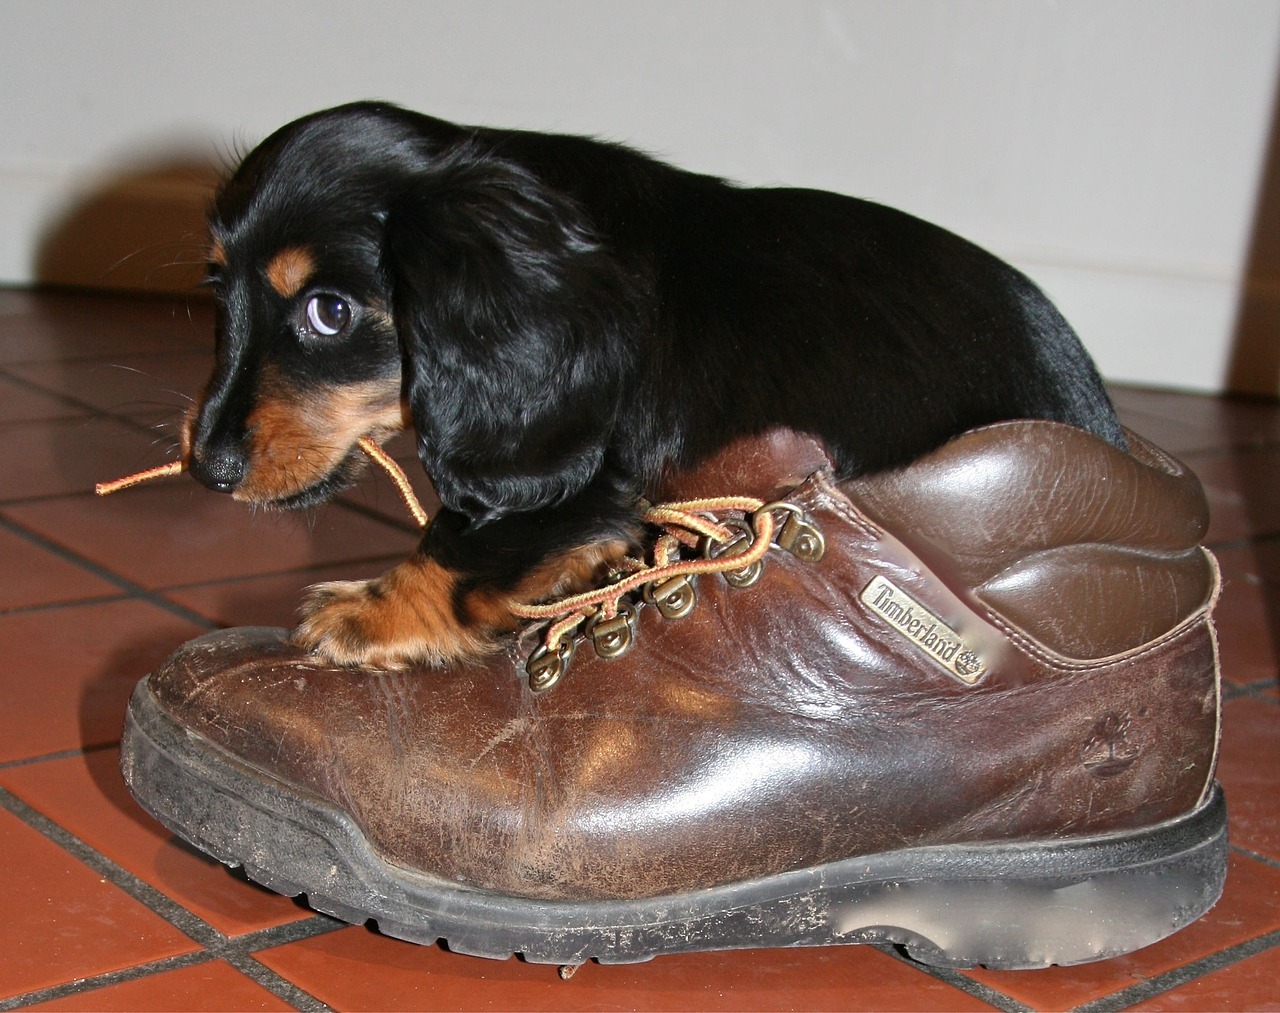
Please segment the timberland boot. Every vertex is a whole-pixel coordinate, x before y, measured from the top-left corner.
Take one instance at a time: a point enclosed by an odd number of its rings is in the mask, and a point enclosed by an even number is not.
[[[586,595],[531,607],[529,627],[490,660],[446,670],[369,671],[324,666],[275,629],[231,629],[192,640],[137,688],[129,712],[121,764],[140,803],[181,837],[269,887],[354,923],[373,918],[384,933],[471,954],[560,963],[637,960],[685,950],[890,941],[927,964],[1016,968],[1085,962],[1126,952],[1163,938],[1207,911],[1221,894],[1226,862],[1226,808],[1214,778],[1219,716],[1217,657],[1210,615],[1218,585],[1213,558],[1201,548],[1208,513],[1196,478],[1136,435],[1127,454],[1080,431],[1048,422],[1015,422],[974,430],[903,470],[838,484],[817,444],[780,432],[733,447],[695,471],[672,477],[652,512],[653,553]]]

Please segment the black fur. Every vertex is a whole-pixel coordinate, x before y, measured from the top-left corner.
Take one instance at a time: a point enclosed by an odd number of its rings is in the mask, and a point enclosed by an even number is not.
[[[215,488],[234,489],[245,468],[241,447],[266,364],[305,386],[401,376],[423,461],[445,507],[420,549],[476,585],[508,586],[554,551],[634,529],[637,500],[669,464],[690,465],[734,438],[783,424],[822,440],[843,477],[904,464],[966,429],[1004,419],[1034,417],[1073,423],[1123,447],[1123,437],[1093,365],[1065,320],[1025,276],[970,243],[906,214],[860,200],[810,190],[744,188],[676,169],[620,146],[580,138],[462,127],[388,106],[365,103],[326,111],[285,126],[249,155],[218,197],[210,226],[228,256],[213,268],[220,310],[219,363],[192,433],[192,471]],[[315,251],[318,270],[295,300],[282,300],[260,278],[262,261],[291,244]],[[300,304],[322,292],[335,292],[354,307],[351,327],[329,342],[299,328]],[[349,457],[330,477],[288,497],[289,506],[331,495],[351,470]]]

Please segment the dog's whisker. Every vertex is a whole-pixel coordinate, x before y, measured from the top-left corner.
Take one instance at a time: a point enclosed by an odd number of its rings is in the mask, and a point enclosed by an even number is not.
[[[181,417],[194,400],[176,390],[157,390],[156,394],[167,394],[183,400],[176,402],[158,399],[138,399],[128,403],[129,405],[163,410],[169,416],[176,415]]]
[[[122,363],[108,363],[107,368],[130,372],[142,376],[150,378],[156,378],[156,374],[138,367],[129,365]]]
[[[171,461],[175,459],[180,459],[181,447],[180,442],[169,438],[155,438],[149,445],[149,450],[155,450],[162,447],[164,452],[163,456]]]
[[[187,241],[166,240],[144,246],[125,254],[109,265],[104,271],[104,275],[109,275],[141,257],[158,253],[175,246],[185,246]],[[148,268],[145,276],[148,281],[152,272],[157,267],[163,268],[170,265],[165,262]]]

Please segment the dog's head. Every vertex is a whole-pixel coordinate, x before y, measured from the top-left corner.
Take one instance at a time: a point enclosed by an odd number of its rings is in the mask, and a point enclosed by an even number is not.
[[[310,506],[350,484],[362,463],[355,444],[367,434],[380,439],[411,421],[417,432],[419,453],[443,503],[477,523],[563,501],[599,472],[633,360],[628,273],[601,241],[579,202],[505,150],[502,135],[472,131],[383,105],[359,104],[317,114],[284,127],[251,152],[218,195],[211,215],[210,276],[218,308],[215,370],[187,425],[189,470],[205,485],[249,502],[281,507]]]

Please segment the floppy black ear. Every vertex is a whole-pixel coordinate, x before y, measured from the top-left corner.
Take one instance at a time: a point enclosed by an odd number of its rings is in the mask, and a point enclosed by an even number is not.
[[[636,345],[628,338],[636,302],[631,280],[574,201],[542,184],[533,174],[513,162],[484,153],[468,142],[434,158],[389,210],[383,264],[391,282],[394,314],[403,346],[408,396],[418,437],[419,453],[444,505],[479,523],[564,502],[582,489],[601,469]]]

